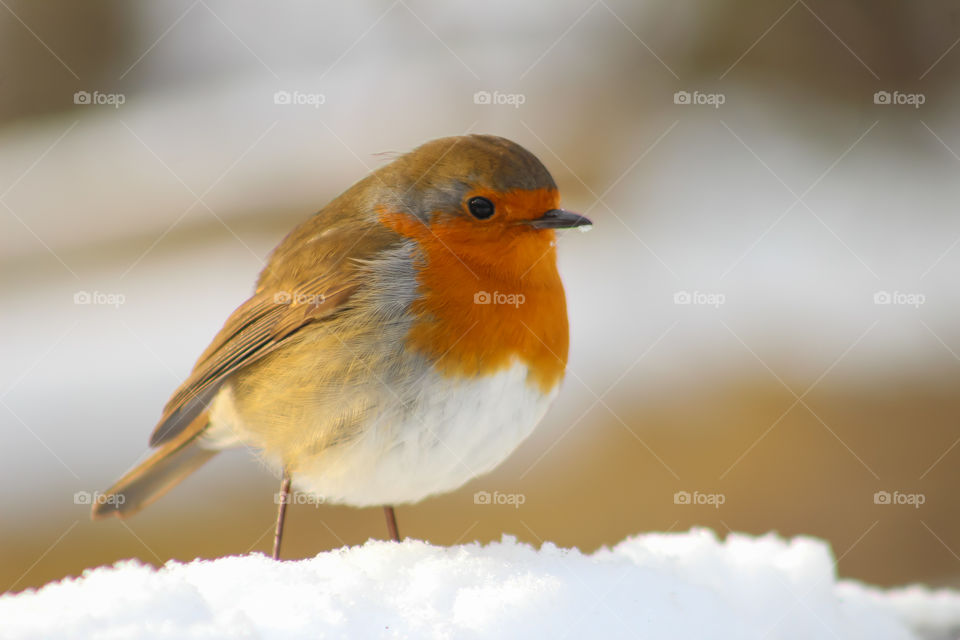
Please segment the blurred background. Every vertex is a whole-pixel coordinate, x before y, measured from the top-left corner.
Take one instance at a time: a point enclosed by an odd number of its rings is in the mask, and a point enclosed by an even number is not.
[[[0,8],[0,588],[17,591],[126,557],[153,563],[270,550],[277,480],[244,450],[220,456],[154,506],[129,521],[90,522],[88,501],[142,456],[162,406],[231,311],[245,299],[270,250],[289,230],[393,153],[436,137],[482,131],[512,138],[535,152],[554,173],[568,208],[584,212],[596,222],[590,234],[566,233],[558,242],[571,315],[572,353],[562,394],[534,435],[503,466],[452,494],[397,509],[402,533],[439,544],[497,540],[503,534],[590,551],[636,533],[708,526],[717,531],[821,536],[833,545],[840,575],[880,584],[960,585],[960,354],[960,214],[960,84],[960,9],[952,2],[786,0],[774,2],[421,2],[86,2],[5,0]],[[386,535],[381,510],[295,504],[288,515],[285,557],[301,557]],[[513,504],[476,504],[481,491],[506,495]]]

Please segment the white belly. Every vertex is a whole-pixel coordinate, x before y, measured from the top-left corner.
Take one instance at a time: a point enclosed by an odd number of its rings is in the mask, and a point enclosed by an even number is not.
[[[370,506],[416,502],[432,494],[452,491],[476,476],[489,472],[511,454],[540,421],[555,393],[547,395],[527,383],[527,367],[518,363],[511,368],[475,381],[454,381],[431,372],[423,382],[419,401],[405,411],[398,408],[378,417],[362,435],[351,442],[331,448],[293,476],[294,486],[333,502],[362,506]]]
[[[292,473],[294,486],[331,502],[362,507],[416,502],[432,494],[455,490],[473,478],[490,471],[508,457],[531,432],[544,415],[556,391],[546,394],[527,383],[527,366],[518,363],[498,374],[469,381],[450,379],[430,370],[418,387],[422,392],[404,408],[399,401],[385,403],[386,407],[357,437],[324,450]],[[205,438],[207,446],[222,448],[239,444],[236,435],[240,420],[233,408],[232,394],[226,389],[216,399],[212,408],[212,424]]]

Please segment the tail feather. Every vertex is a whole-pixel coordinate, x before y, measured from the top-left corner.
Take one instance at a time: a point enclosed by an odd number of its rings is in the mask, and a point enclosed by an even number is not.
[[[215,455],[219,451],[202,448],[196,440],[209,423],[207,413],[203,412],[186,428],[174,438],[167,442],[145,461],[129,471],[107,491],[93,506],[92,519],[100,519],[115,515],[121,518],[131,516],[159,498]]]

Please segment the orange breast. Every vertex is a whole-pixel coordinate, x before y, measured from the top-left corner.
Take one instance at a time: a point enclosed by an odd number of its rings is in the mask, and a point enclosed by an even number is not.
[[[411,309],[417,318],[410,331],[408,346],[430,358],[441,373],[448,376],[468,376],[489,375],[507,368],[518,358],[530,369],[529,381],[545,392],[552,390],[562,379],[568,355],[568,324],[564,291],[556,266],[555,233],[512,224],[480,225],[469,219],[456,218],[429,226],[407,215],[384,212],[379,218],[384,225],[417,242],[423,257],[418,262],[419,297]]]

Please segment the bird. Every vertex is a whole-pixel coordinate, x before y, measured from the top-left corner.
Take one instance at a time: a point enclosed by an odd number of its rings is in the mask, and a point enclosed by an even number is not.
[[[561,207],[558,187],[543,162],[522,146],[500,136],[474,134],[433,139],[368,174],[290,232],[273,251],[258,278],[253,294],[231,314],[165,407],[148,443],[157,450],[114,483],[93,505],[92,518],[128,517],[150,504],[222,450],[243,446],[255,451],[282,478],[272,556],[279,559],[290,486],[331,503],[383,508],[390,538],[400,540],[394,507],[453,490],[496,467],[528,437],[556,396],[565,373],[569,348],[569,329],[565,291],[557,268],[556,229],[590,228],[590,219]]]

